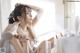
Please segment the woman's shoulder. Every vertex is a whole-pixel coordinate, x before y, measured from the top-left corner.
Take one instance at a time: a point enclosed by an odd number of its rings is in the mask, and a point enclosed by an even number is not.
[[[13,31],[17,29],[18,28],[18,24],[20,24],[16,22],[12,24],[8,24],[8,25],[5,29],[4,31],[12,31],[13,29]]]
[[[12,23],[14,24],[9,24],[2,33],[3,34],[7,33],[11,33],[13,35],[17,33],[18,23]]]

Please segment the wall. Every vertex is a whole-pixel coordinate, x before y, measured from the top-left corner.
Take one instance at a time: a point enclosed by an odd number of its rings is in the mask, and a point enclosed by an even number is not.
[[[1,17],[1,0],[0,1],[0,36],[1,34],[2,28]],[[1,40],[1,36],[0,38]]]
[[[12,0],[0,0],[0,40],[1,38],[1,34],[3,30],[7,27],[9,14],[10,12],[10,1]]]
[[[56,11],[55,12],[56,12],[56,24],[59,25],[62,28],[66,30],[72,31],[75,32],[75,5],[74,2],[67,2],[65,3],[63,1],[65,1],[65,0],[54,0],[55,4],[56,7],[55,8],[56,8]],[[67,1],[67,0],[66,0]]]
[[[65,21],[64,22],[65,28],[69,31],[75,32],[75,2],[71,2],[67,1],[66,3],[65,1],[64,8],[65,6],[64,13],[65,11],[64,15],[64,19]]]
[[[56,12],[56,23],[63,28],[64,28],[64,5],[62,1],[63,0],[55,0],[55,6],[56,10],[55,8]]]
[[[10,0],[1,0],[1,15],[0,20],[1,18],[1,22],[2,26],[1,24],[2,28],[1,26],[2,30],[0,31],[3,31],[6,27],[8,23],[8,19],[10,12]]]

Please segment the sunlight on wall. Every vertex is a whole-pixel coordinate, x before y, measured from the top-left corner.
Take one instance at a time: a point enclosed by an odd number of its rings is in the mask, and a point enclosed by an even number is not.
[[[75,2],[75,15],[80,17],[80,10],[79,12],[80,8],[80,3],[79,2]]]
[[[55,24],[55,6],[54,2],[47,1],[41,0],[36,1],[38,0],[12,0],[11,6],[12,4],[12,9],[10,10],[13,10],[16,3],[21,3],[33,5],[43,8],[44,12],[36,26],[34,27],[35,31],[35,32],[38,37],[43,36],[42,34],[47,35],[46,36],[46,39],[52,36],[49,35],[53,34],[51,32],[55,27],[54,28]],[[35,16],[36,14],[34,11],[32,15]],[[47,34],[50,33],[52,34]],[[44,39],[43,37],[42,39]],[[44,33],[45,33],[46,34],[44,34]]]
[[[80,3],[79,2],[75,2],[75,12],[76,24],[76,32],[79,33],[80,31],[80,10],[79,12],[80,8]]]

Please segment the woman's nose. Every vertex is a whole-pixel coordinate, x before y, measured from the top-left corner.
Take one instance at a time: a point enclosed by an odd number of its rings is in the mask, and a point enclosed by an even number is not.
[[[30,16],[31,17],[32,17],[31,13]]]
[[[30,20],[32,20],[32,17],[30,17]]]

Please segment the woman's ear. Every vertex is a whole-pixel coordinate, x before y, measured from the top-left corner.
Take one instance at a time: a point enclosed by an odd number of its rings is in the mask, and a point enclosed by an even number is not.
[[[17,16],[17,18],[20,22],[21,19],[21,16]]]

